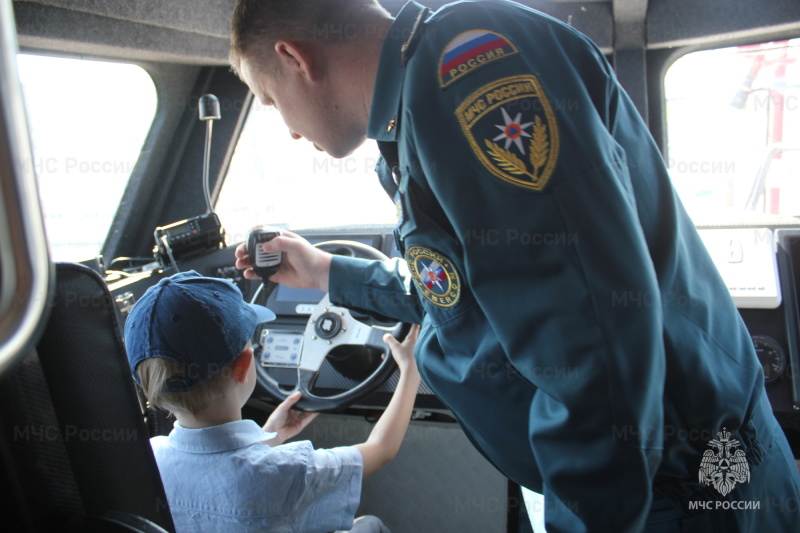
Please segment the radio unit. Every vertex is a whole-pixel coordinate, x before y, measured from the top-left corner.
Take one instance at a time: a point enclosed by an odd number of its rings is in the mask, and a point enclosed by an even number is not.
[[[173,264],[179,260],[189,258],[197,255],[225,247],[225,233],[216,213],[208,213],[161,227],[157,227],[154,232],[155,244],[154,252],[157,259],[164,265]]]

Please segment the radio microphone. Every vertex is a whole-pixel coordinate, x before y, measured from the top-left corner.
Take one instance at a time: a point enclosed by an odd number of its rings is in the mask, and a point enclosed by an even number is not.
[[[248,237],[248,255],[250,256],[254,272],[267,284],[268,278],[278,270],[281,264],[282,258],[282,252],[274,253],[268,253],[264,251],[261,245],[265,242],[269,241],[276,237],[281,235],[280,229],[272,226],[258,226],[251,230]]]

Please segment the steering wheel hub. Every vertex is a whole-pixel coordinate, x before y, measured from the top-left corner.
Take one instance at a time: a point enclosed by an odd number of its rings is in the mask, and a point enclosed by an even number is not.
[[[342,331],[342,321],[340,315],[333,312],[327,311],[317,318],[315,325],[315,331],[319,338],[326,339],[326,340],[331,339],[337,335]]]

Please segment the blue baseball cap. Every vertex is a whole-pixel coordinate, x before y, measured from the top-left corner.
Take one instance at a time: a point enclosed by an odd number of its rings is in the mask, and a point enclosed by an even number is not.
[[[224,279],[205,277],[194,271],[188,271],[165,278],[149,288],[134,306],[125,322],[125,340],[130,369],[137,384],[141,385],[135,370],[138,364],[148,358],[163,357],[184,365],[186,369],[184,375],[170,380],[166,387],[166,392],[188,392],[191,387],[209,379],[233,361],[241,353],[259,323],[274,320],[275,314],[266,307],[245,302],[241,292],[232,282]]]

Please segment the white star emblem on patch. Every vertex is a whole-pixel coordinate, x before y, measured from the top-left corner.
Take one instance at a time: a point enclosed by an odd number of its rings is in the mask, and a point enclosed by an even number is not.
[[[523,156],[525,152],[521,137],[531,137],[531,135],[524,130],[532,125],[534,122],[528,122],[520,125],[522,118],[522,113],[517,113],[516,117],[512,120],[505,108],[501,107],[503,117],[505,124],[501,125],[497,124],[495,126],[503,132],[492,140],[495,141],[505,139],[505,144],[504,149],[508,149],[513,142]]]

